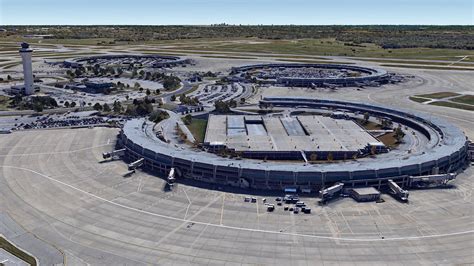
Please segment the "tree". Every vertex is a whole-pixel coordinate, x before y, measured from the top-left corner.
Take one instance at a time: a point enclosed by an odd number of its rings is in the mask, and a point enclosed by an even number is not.
[[[121,113],[122,111],[122,107],[120,102],[119,101],[115,101],[113,105],[113,109],[114,113]]]
[[[165,76],[163,83],[163,87],[167,90],[174,90],[178,88],[179,88],[181,81],[178,77],[174,76]]]
[[[77,77],[79,77],[84,73],[80,70],[82,69],[76,68],[75,73],[74,71],[74,75]]]
[[[173,94],[170,98],[171,101],[176,101],[176,96],[174,95]]]
[[[95,109],[93,110],[99,111],[103,109],[102,105],[99,103],[95,103],[93,107]]]
[[[33,105],[33,110],[38,113],[42,112],[44,108],[42,104],[38,102]]]
[[[364,118],[364,124],[367,124],[370,118],[370,116],[368,112],[365,112],[363,116]]]
[[[66,108],[69,108],[70,104],[67,100],[66,102],[65,100],[64,105]]]
[[[11,75],[7,75],[7,80],[9,81],[13,80],[12,79]]]
[[[392,121],[391,121],[388,119],[382,119],[381,124],[383,129],[391,128],[392,124],[393,124]]]
[[[110,106],[106,103],[104,103],[103,107],[103,111],[106,112],[110,112],[111,110]]]
[[[139,82],[135,82],[134,85],[134,89],[137,89],[141,87],[140,83]]]
[[[161,93],[160,89],[156,89],[155,94],[159,95]]]
[[[183,121],[186,125],[190,125],[192,123],[192,119],[193,119],[191,115],[189,114],[188,114],[183,118]]]
[[[245,104],[246,100],[244,97],[241,97],[240,100],[240,104]]]
[[[74,102],[71,102],[70,107],[73,108],[76,106],[76,102],[72,101]]]
[[[153,112],[152,112],[149,118],[149,120],[155,123],[158,123],[163,120],[169,118],[169,114],[167,112],[163,111],[155,111]]]
[[[332,152],[329,152],[327,156],[327,161],[333,161],[334,160],[334,156]]]
[[[146,89],[146,94],[147,96],[151,95],[151,93],[150,89]]]
[[[401,125],[397,125],[399,126],[395,129],[395,135],[394,135],[398,143],[400,143],[403,139],[405,135],[405,134],[402,129]]]
[[[219,101],[215,101],[214,104],[215,110],[220,113],[226,113],[230,112],[230,106],[228,102],[223,102],[225,101],[217,100]]]

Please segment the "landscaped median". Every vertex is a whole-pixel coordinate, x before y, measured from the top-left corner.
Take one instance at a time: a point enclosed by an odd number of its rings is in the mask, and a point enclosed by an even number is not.
[[[2,249],[14,256],[29,264],[30,265],[36,266],[37,262],[35,258],[11,243],[7,240],[1,235],[0,236],[0,249]],[[1,262],[0,264],[3,265]]]
[[[409,99],[415,102],[432,105],[439,106],[455,108],[465,110],[474,111],[474,95],[464,95],[459,93],[449,92],[435,92],[437,93],[414,95],[409,97]]]

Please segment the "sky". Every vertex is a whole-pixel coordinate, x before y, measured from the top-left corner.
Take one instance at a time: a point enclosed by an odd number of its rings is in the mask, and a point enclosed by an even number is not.
[[[357,25],[375,24],[474,25],[474,0],[311,0],[0,0],[0,25],[112,25],[203,25],[223,23],[232,24],[257,25],[257,24],[276,25],[296,24],[301,25],[342,25],[346,24]]]

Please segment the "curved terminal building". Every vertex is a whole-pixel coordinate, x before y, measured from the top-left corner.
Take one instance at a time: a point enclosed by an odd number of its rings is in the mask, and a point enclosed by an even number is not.
[[[406,112],[374,105],[339,101],[302,98],[278,98],[264,98],[260,103],[286,107],[304,106],[309,109],[334,109],[350,113],[368,113],[374,117],[383,117],[413,130],[423,142],[408,152],[393,151],[355,160],[336,161],[331,163],[310,164],[276,161],[269,161],[250,159],[238,159],[226,158],[205,151],[186,149],[171,145],[158,139],[153,131],[153,124],[143,119],[136,119],[126,122],[121,132],[120,143],[126,150],[126,155],[130,160],[145,159],[144,165],[147,169],[163,175],[169,172],[171,168],[175,168],[182,178],[188,178],[218,184],[248,187],[259,189],[279,189],[287,187],[316,188],[338,182],[342,182],[349,186],[366,185],[379,185],[391,179],[403,184],[408,181],[410,176],[427,175],[434,173],[451,173],[459,171],[466,165],[468,156],[466,137],[458,128],[444,121],[419,113]]]
[[[263,83],[274,84],[284,86],[304,87],[336,85],[339,86],[352,86],[369,85],[372,83],[383,84],[389,82],[391,75],[384,70],[350,65],[330,64],[259,64],[232,68],[231,74],[235,80],[257,81]]]
[[[117,55],[103,55],[84,57],[77,58],[69,60],[66,60],[63,62],[66,67],[70,67],[74,68],[86,65],[92,65],[96,64],[103,65],[111,64],[116,65],[120,65],[141,64],[142,66],[156,68],[166,67],[170,67],[182,64],[186,64],[190,60],[176,56],[154,55],[137,55],[119,54]]]

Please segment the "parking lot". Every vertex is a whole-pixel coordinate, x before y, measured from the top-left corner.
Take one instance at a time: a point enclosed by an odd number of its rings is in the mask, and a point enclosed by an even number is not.
[[[217,101],[228,101],[232,99],[239,101],[241,97],[250,96],[248,92],[252,88],[247,84],[235,83],[230,84],[222,85],[206,85],[201,89],[188,95],[190,96],[198,98],[200,102],[206,105],[211,105]]]

